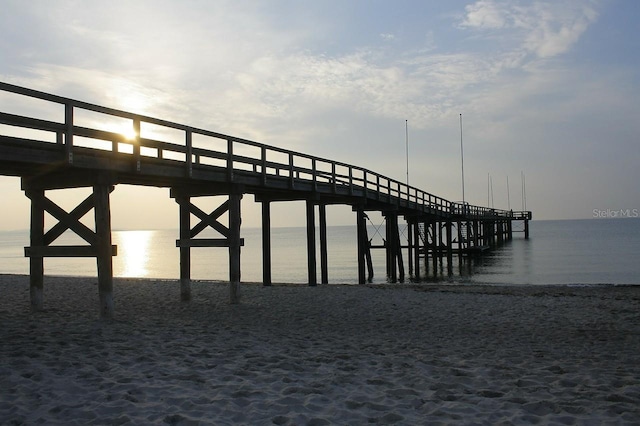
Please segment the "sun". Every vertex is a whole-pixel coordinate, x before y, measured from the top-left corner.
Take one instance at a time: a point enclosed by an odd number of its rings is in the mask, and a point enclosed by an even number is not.
[[[119,133],[123,136],[126,141],[131,142],[135,141],[138,136],[138,134],[134,129],[132,125],[130,126],[123,126]]]

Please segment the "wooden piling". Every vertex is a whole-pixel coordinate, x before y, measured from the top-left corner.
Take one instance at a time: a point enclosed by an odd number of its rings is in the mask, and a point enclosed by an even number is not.
[[[414,258],[413,254],[414,248],[413,225],[408,219],[407,221],[407,240],[408,262],[408,271],[410,280],[414,277],[413,264]]]
[[[321,284],[328,284],[328,257],[327,234],[327,228],[326,205],[324,204],[319,204],[319,220],[320,242],[321,278]]]
[[[433,274],[436,278],[438,269],[437,267],[438,257],[439,256],[438,237],[439,224],[436,220],[431,223],[432,231],[432,260]]]
[[[100,184],[93,187],[95,203],[94,211],[95,215],[96,241],[97,257],[98,283],[100,310],[100,316],[107,319],[114,318],[113,284],[112,247],[110,211],[110,197],[111,187],[104,184]]]
[[[445,221],[445,228],[447,244],[446,250],[447,252],[447,272],[450,277],[453,273],[453,266],[452,262],[453,256],[453,252],[452,229],[452,225],[451,221]]]
[[[271,267],[271,238],[270,221],[271,223],[270,214],[270,201],[262,201],[262,247],[263,283],[264,286],[271,286],[272,282]]]
[[[43,204],[44,194],[44,190],[27,190],[26,195],[31,199],[31,218],[30,241],[31,247],[39,247],[44,246],[44,225],[45,221]],[[44,273],[44,260],[42,256],[30,256],[30,299],[32,312],[43,311],[43,295]]]
[[[229,261],[229,286],[230,304],[236,304],[240,302],[241,262],[241,248],[242,242],[240,237],[241,223],[241,205],[242,193],[235,188],[229,196]]]
[[[191,256],[191,246],[179,246],[180,256],[180,299],[183,301],[187,301],[191,300]],[[186,240],[190,239],[190,212],[189,208],[190,202],[190,197],[180,197],[175,199],[179,206],[179,238],[182,240]]]
[[[365,271],[365,254],[366,246],[368,243],[368,237],[366,227],[366,214],[362,209],[357,209],[356,212],[357,240],[357,257],[358,279],[359,284],[366,284]]]
[[[306,204],[307,234],[307,244],[308,266],[308,282],[309,286],[317,286],[316,257],[315,225],[315,207],[313,201],[307,199]]]
[[[416,221],[409,225],[413,227],[413,246],[414,268],[415,268],[414,273],[414,279],[419,282],[421,277],[420,268],[420,240],[419,223],[420,222]]]

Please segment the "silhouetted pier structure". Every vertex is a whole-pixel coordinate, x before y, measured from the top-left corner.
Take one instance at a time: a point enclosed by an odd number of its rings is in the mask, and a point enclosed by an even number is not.
[[[450,269],[454,258],[483,251],[513,238],[513,221],[523,221],[526,239],[531,212],[499,210],[453,202],[363,168],[197,128],[66,98],[0,82],[0,94],[7,98],[0,115],[0,174],[21,177],[22,188],[31,202],[30,245],[24,249],[30,260],[30,289],[32,310],[43,308],[44,257],[96,257],[97,263],[100,316],[113,317],[112,285],[113,281],[112,258],[118,252],[111,239],[110,194],[117,184],[126,184],[170,188],[170,195],[179,205],[179,223],[180,283],[182,300],[190,300],[190,252],[195,247],[223,247],[229,250],[230,303],[239,302],[241,238],[241,200],[244,194],[253,194],[262,207],[263,285],[271,285],[270,207],[272,202],[306,200],[308,271],[308,285],[317,285],[316,210],[319,220],[321,283],[328,283],[328,260],[326,206],[334,204],[350,205],[355,213],[358,239],[358,282],[365,283],[372,278],[371,248],[386,249],[387,276],[390,282],[404,281],[406,277],[402,248],[407,250],[408,275],[415,280],[420,280],[420,261],[427,269],[431,260],[435,272],[438,259],[446,258]],[[46,197],[46,190],[92,187],[92,193],[69,213]],[[365,220],[368,211],[381,212],[385,219],[385,244],[372,248]],[[20,98],[36,101],[34,111],[53,107],[57,118],[51,119],[38,113],[14,114],[13,106],[20,104]],[[228,199],[212,212],[205,212],[192,203],[193,198],[224,195]],[[64,246],[53,244],[68,229],[86,241],[85,245]],[[408,244],[401,245],[398,220],[402,217],[408,223]],[[93,209],[95,226],[92,230],[79,220]],[[219,238],[197,238],[208,227],[219,233]],[[45,231],[45,211],[59,222]],[[226,213],[226,224],[219,220]],[[199,220],[192,226],[192,216]]]

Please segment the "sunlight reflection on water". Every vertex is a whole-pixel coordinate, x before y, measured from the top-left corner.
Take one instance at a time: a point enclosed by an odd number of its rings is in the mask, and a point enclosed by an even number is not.
[[[135,231],[121,231],[114,234],[114,242],[118,247],[119,252],[117,257],[123,261],[115,264],[121,267],[114,271],[116,276],[127,277],[147,277],[149,272],[149,247],[156,231],[137,230]]]

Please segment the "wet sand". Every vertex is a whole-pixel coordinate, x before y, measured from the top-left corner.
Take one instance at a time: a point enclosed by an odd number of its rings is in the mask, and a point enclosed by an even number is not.
[[[229,305],[226,284],[194,281],[192,302],[180,302],[178,281],[115,279],[116,318],[111,321],[97,320],[97,279],[45,277],[45,311],[33,315],[29,310],[28,277],[0,275],[0,424],[355,424],[640,424],[640,287],[466,286],[275,286],[243,285],[241,305]]]

